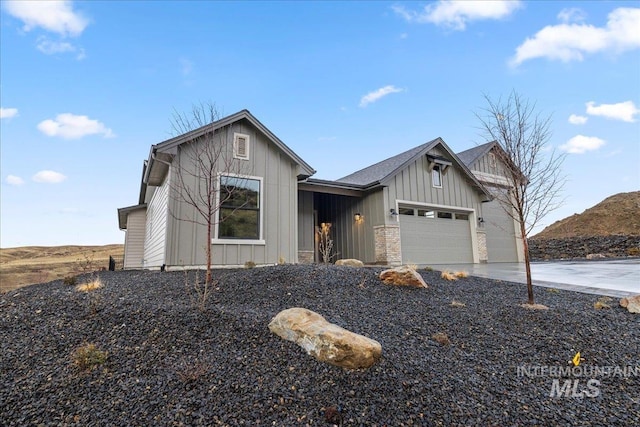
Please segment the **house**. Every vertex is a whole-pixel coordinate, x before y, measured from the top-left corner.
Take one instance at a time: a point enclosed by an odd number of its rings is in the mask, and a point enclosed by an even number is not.
[[[490,189],[503,187],[502,169],[491,162],[499,162],[492,150],[500,149],[499,145],[486,144],[456,155],[442,139],[438,138],[337,180],[331,181],[311,178],[315,171],[248,111],[243,110],[211,124],[152,146],[143,167],[138,204],[118,209],[119,228],[125,231],[125,268],[179,268],[205,265],[205,245],[211,244],[213,266],[241,266],[248,261],[264,264],[319,261],[318,232],[322,224],[329,224],[335,250],[334,255],[340,258],[358,258],[366,263],[401,264],[475,263],[522,260],[513,221],[492,198]],[[201,178],[185,180],[183,174],[194,175],[192,162],[186,161],[208,137],[214,137],[216,146],[231,159],[213,173],[219,189],[211,241],[207,242],[206,226],[198,218],[198,210],[184,199],[184,189],[205,186]],[[228,188],[240,190],[243,202],[234,204],[235,197],[225,197]]]

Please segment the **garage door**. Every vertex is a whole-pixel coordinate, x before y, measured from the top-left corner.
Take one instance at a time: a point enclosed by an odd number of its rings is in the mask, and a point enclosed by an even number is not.
[[[483,204],[483,216],[486,235],[488,258],[488,262],[518,262],[518,257],[516,247],[514,220],[506,213],[497,200],[491,202]]]
[[[413,208],[399,208],[402,258],[403,263],[430,264],[473,263],[473,255],[469,219],[469,214],[438,210],[433,210]]]

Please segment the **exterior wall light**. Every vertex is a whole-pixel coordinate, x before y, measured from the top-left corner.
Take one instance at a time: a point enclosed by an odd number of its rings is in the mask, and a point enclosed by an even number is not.
[[[359,223],[360,222],[364,219],[363,218],[361,214],[359,213],[355,213],[354,218],[355,222]]]
[[[398,214],[395,209],[391,208],[390,211],[390,215],[393,216],[397,216]]]

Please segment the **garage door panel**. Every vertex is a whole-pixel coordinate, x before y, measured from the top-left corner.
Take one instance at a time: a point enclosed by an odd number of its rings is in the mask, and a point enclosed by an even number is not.
[[[435,218],[427,218],[418,216],[400,215],[400,222],[402,259],[404,263],[429,264],[452,263],[473,263],[472,245],[468,220],[462,220]]]

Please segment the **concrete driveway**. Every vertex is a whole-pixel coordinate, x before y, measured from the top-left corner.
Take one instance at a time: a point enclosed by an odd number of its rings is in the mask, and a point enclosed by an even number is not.
[[[535,262],[531,264],[533,283],[538,286],[570,290],[581,292],[618,297],[640,294],[640,259],[622,259],[618,260]],[[520,283],[526,283],[526,276],[524,263],[493,263],[491,264],[476,264],[430,265],[433,269],[440,270],[446,269],[454,271],[466,270],[470,275]]]

